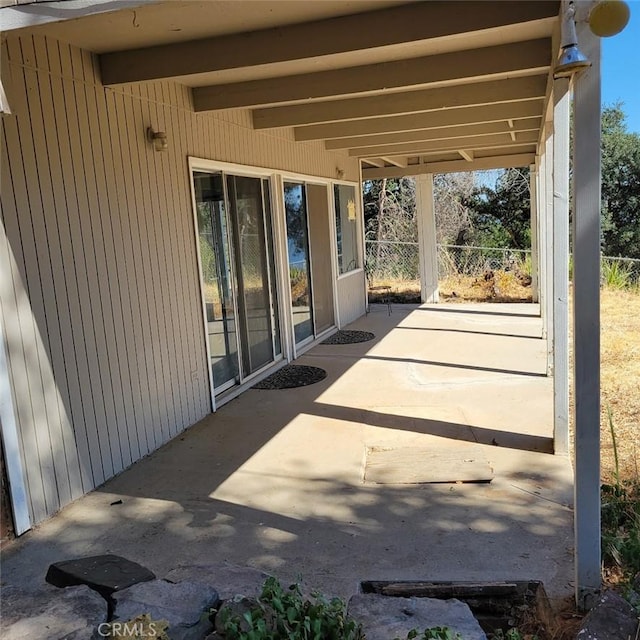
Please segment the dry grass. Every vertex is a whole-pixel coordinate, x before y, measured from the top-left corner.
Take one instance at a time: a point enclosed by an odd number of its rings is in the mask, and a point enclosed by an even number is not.
[[[496,271],[487,272],[486,276],[453,275],[442,278],[439,282],[439,291],[441,300],[448,302],[531,302],[531,287],[522,285],[518,280],[514,272]],[[410,281],[395,279],[381,279],[373,281],[372,286],[386,285],[391,287],[391,301],[397,303],[420,303],[420,281]],[[376,293],[369,293],[369,302],[383,302],[384,294]]]
[[[521,285],[514,272],[497,270],[488,272],[484,275],[477,277],[455,274],[442,279],[439,284],[441,298],[446,301],[505,302],[532,302],[531,287]]]
[[[621,480],[630,480],[640,478],[638,458],[640,451],[640,292],[636,290],[629,291],[604,288],[601,293],[601,448],[602,479],[606,481],[612,481],[615,469],[613,445],[608,421],[607,408],[611,410],[617,443]]]

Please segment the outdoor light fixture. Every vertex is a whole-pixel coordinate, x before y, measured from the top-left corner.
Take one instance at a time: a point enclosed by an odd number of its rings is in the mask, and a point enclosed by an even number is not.
[[[622,0],[603,0],[595,5],[591,11],[589,17],[589,25],[592,32],[599,37],[609,37],[618,34],[625,28],[629,21],[630,17],[630,9],[628,4]]]
[[[159,131],[158,132],[154,131],[152,127],[148,127],[146,131],[147,136],[147,140],[153,145],[155,151],[161,152],[162,151],[166,151],[168,148],[167,136],[165,132]]]
[[[575,14],[574,1],[564,4],[564,12],[561,31],[561,50],[560,55],[554,70],[554,79],[570,77],[575,73],[583,69],[591,66],[591,62],[581,53],[578,47],[574,18]]]

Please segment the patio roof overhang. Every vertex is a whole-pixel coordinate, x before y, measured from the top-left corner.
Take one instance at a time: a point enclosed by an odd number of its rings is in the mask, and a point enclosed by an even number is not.
[[[117,11],[102,12],[38,26],[42,32],[98,54],[103,81],[105,85],[171,79],[191,87],[195,112],[239,108],[251,110],[254,129],[291,128],[296,141],[322,141],[327,149],[339,149],[362,161],[363,179],[529,165],[535,161],[553,83],[550,68],[558,50],[559,1],[448,2],[440,0],[426,2],[378,0],[329,0],[317,2],[210,0],[206,2],[162,2],[128,3]]]
[[[171,79],[191,88],[194,111],[204,112],[228,109],[248,109],[254,129],[274,130],[302,143],[314,140],[360,161],[362,179],[536,165],[541,214],[549,222],[542,235],[549,241],[541,253],[551,264],[546,308],[562,321],[550,343],[559,363],[554,378],[562,388],[562,419],[566,423],[568,408],[567,371],[568,193],[568,79],[554,82],[552,67],[559,49],[560,0],[447,1],[343,0],[304,1],[216,0],[199,1],[111,0],[75,0],[29,4],[18,0],[18,6],[2,9],[12,20],[3,20],[2,30],[22,28],[63,41],[98,54],[103,84],[110,85]],[[574,118],[575,129],[573,242],[574,254],[575,457],[576,461],[576,594],[578,602],[590,602],[600,585],[599,482],[599,362],[600,45],[584,20],[593,0],[577,3],[583,18],[576,20],[579,39],[593,65],[575,85]],[[552,124],[556,110],[560,116],[555,137]]]

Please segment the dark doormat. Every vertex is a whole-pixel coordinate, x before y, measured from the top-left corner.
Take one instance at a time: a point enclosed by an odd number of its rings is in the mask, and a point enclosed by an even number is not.
[[[339,330],[328,338],[324,340],[321,344],[328,345],[332,345],[353,344],[369,341],[375,338],[375,336],[372,332],[352,330]]]
[[[317,367],[302,365],[288,365],[253,386],[254,389],[264,390],[285,389],[311,385],[320,381],[326,378],[327,374],[325,370]]]

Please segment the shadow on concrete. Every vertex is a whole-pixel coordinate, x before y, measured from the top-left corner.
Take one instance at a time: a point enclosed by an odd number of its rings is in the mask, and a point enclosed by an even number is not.
[[[522,318],[530,318],[535,317],[535,312],[532,308],[531,313],[521,313],[501,311],[489,311],[484,309],[480,310],[470,309],[467,307],[462,308],[455,305],[443,305],[438,307],[432,305],[419,307],[420,311],[450,313],[472,315],[495,316]]]
[[[348,422],[361,422],[367,425],[431,435],[452,440],[495,446],[517,450],[553,454],[553,438],[505,431],[470,425],[435,420],[382,413],[377,411],[356,409],[348,407],[338,407],[329,405],[322,410],[318,410],[321,405],[315,403],[313,409],[319,411],[315,414]]]
[[[385,356],[366,355],[362,358],[377,360],[382,360],[391,362],[400,360],[405,363],[411,363],[421,365],[428,365],[438,367],[443,367],[473,371],[478,371],[511,375],[516,376],[523,376],[543,378],[548,377],[544,373],[528,371],[503,369],[499,368],[470,365],[459,363],[444,362],[424,360],[403,357],[401,358],[396,358]]]
[[[571,593],[572,540],[571,473],[566,459],[548,455],[553,444],[549,435],[528,433],[517,427],[522,416],[513,415],[513,428],[493,428],[479,420],[447,420],[437,416],[449,408],[449,396],[459,403],[481,385],[490,401],[507,387],[517,393],[530,375],[513,382],[514,371],[434,362],[433,365],[496,373],[495,380],[451,380],[443,392],[417,386],[405,369],[414,360],[422,365],[431,363],[401,355],[396,359],[375,355],[406,315],[373,312],[350,327],[376,332],[376,341],[345,346],[318,346],[298,360],[306,364],[321,361],[329,376],[318,384],[297,389],[270,391],[249,390],[95,491],[72,504],[3,551],[3,585],[40,586],[50,562],[102,553],[115,553],[145,565],[160,576],[176,566],[227,560],[256,567],[291,581],[299,577],[327,593],[348,597],[362,580],[486,580],[541,579],[553,598]],[[461,443],[481,448],[495,467],[495,479],[491,484],[371,485],[363,482],[364,456],[367,444],[384,442],[399,446],[428,446],[451,452]],[[443,393],[447,397],[433,409],[433,417],[410,415],[413,408],[426,412]],[[399,385],[398,398],[383,397],[377,386]],[[460,403],[460,415],[473,409]],[[380,409],[380,403],[388,402],[387,413]],[[415,338],[406,351],[415,351]],[[517,319],[531,315],[506,314]]]
[[[530,335],[522,334],[506,333],[483,331],[478,331],[465,329],[449,328],[440,328],[430,327],[426,328],[422,327],[402,326],[398,326],[397,329],[406,330],[413,330],[433,332],[459,333],[464,334],[486,336],[490,336],[527,339],[542,340],[541,335]]]

